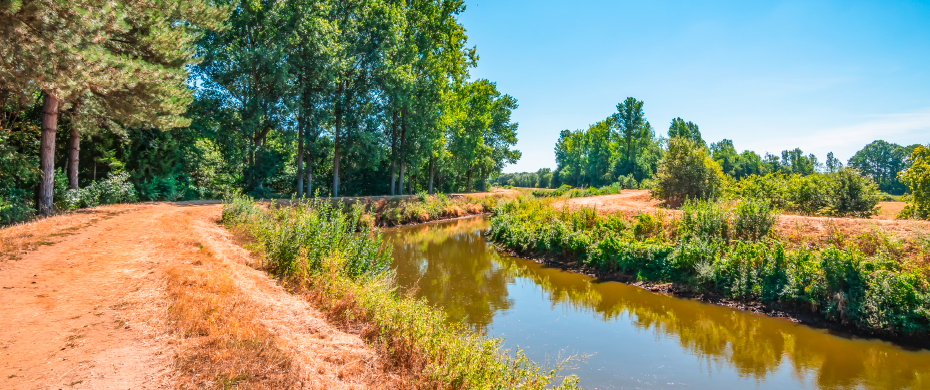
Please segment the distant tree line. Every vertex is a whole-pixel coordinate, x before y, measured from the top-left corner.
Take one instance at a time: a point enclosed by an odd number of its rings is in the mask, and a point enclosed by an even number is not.
[[[731,140],[726,139],[707,145],[697,124],[678,118],[672,119],[666,137],[658,135],[643,113],[643,102],[631,97],[617,105],[617,112],[585,129],[562,131],[555,145],[556,169],[543,168],[536,172],[510,173],[499,175],[493,179],[494,184],[522,187],[555,188],[565,184],[575,187],[598,187],[619,183],[625,188],[649,188],[656,175],[660,161],[668,150],[668,140],[676,138],[689,139],[695,145],[706,149],[708,156],[718,164],[723,173],[734,179],[776,174],[808,176],[817,173],[836,172],[844,168],[844,164],[829,153],[823,163],[813,154],[806,154],[799,148],[783,151],[779,154],[766,153],[763,157],[750,149],[738,152]],[[910,166],[910,157],[918,145],[903,146],[878,140],[867,145],[853,156],[845,165],[874,180],[880,190],[892,195],[903,195],[908,188],[899,179],[899,174]]]
[[[520,158],[511,112],[518,107],[516,99],[499,91],[492,81],[470,78],[469,71],[478,61],[477,49],[468,46],[465,29],[458,18],[465,8],[463,0],[349,1],[316,0],[188,1],[177,4],[124,0],[109,2],[82,0],[64,3],[50,1],[0,2],[0,171],[0,223],[21,220],[35,213],[50,214],[67,192],[124,171],[142,200],[171,200],[214,197],[241,191],[258,196],[327,195],[375,195],[482,190],[487,179]]]

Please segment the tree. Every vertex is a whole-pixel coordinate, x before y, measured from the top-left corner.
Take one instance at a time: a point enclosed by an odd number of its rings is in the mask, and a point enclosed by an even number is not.
[[[201,29],[216,28],[225,17],[225,10],[205,1],[194,1],[175,3],[154,3],[126,0],[111,2],[88,0],[61,2],[47,0],[24,3],[17,1],[0,3],[0,38],[4,43],[0,48],[0,84],[9,90],[27,94],[34,90],[42,90],[43,100],[42,139],[40,149],[40,168],[43,174],[39,187],[38,211],[45,216],[53,212],[53,191],[55,136],[58,126],[59,114],[73,104],[97,104],[112,118],[127,126],[146,124],[163,128],[186,126],[189,122],[181,116],[191,99],[185,68],[192,60],[194,38]]]
[[[828,172],[836,172],[843,169],[843,165],[841,161],[835,158],[833,152],[829,152],[825,163],[825,167]]]
[[[918,145],[914,149],[908,160],[909,167],[898,174],[899,179],[907,186],[909,192],[903,197],[907,204],[899,216],[901,218],[925,219],[930,219],[930,145],[926,146]]]
[[[706,145],[705,141],[702,138],[698,125],[690,121],[686,122],[679,117],[673,119],[669,128],[669,138],[685,138],[690,139],[701,145]]]
[[[727,174],[735,177],[739,174],[737,172],[740,168],[740,156],[737,152],[733,144],[732,140],[724,139],[719,142],[711,144],[709,149],[712,157],[721,167],[722,171]]]
[[[644,138],[646,121],[643,110],[644,102],[631,97],[629,97],[623,102],[617,104],[617,112],[612,116],[613,122],[618,128],[620,137],[623,141],[623,154],[625,158],[624,170],[623,174],[632,172],[636,153],[635,147],[637,141]]]
[[[672,206],[678,206],[688,199],[714,199],[721,191],[724,177],[720,166],[709,156],[706,148],[692,139],[680,137],[676,137],[669,141],[667,153],[660,164],[656,179],[655,187],[652,191],[652,196],[662,200]]]
[[[865,175],[870,177],[877,182],[881,191],[896,195],[904,194],[906,186],[898,180],[898,174],[906,168],[906,161],[909,155],[907,149],[899,145],[880,140],[876,140],[857,152],[848,162],[849,167],[856,169]]]

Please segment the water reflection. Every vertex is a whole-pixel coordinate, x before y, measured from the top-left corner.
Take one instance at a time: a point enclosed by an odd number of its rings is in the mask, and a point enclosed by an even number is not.
[[[641,372],[623,368],[641,365],[648,356],[633,348],[634,342],[623,327],[652,334],[656,350],[672,342],[678,354],[694,357],[683,360],[662,356],[663,361],[678,361],[667,380],[654,374],[650,387],[663,388],[682,381],[696,387],[720,387],[727,375],[749,381],[757,387],[788,387],[829,389],[870,388],[883,389],[930,388],[930,351],[905,351],[891,344],[872,340],[851,340],[787,321],[652,293],[627,285],[611,282],[599,283],[592,278],[545,267],[532,262],[500,255],[486,244],[480,234],[489,224],[483,217],[417,226],[386,232],[395,244],[394,254],[399,283],[404,287],[418,289],[416,294],[449,313],[453,320],[463,321],[481,331],[494,327],[520,334],[521,345],[536,343],[566,346],[577,345],[596,355],[577,372],[588,388],[642,385]],[[570,312],[572,325],[556,332],[554,323],[546,324],[550,331],[528,332],[545,324],[546,312]],[[514,296],[545,301],[545,305],[516,302]],[[515,318],[539,319],[537,324],[517,324]],[[511,312],[527,311],[518,317]],[[527,309],[514,308],[523,304]]]

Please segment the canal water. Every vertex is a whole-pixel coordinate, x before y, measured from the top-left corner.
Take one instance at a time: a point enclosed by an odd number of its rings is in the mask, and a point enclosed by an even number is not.
[[[930,351],[906,349],[887,342],[844,337],[784,320],[650,292],[617,282],[599,282],[591,277],[545,267],[533,262],[500,254],[484,240],[482,234],[490,225],[485,217],[479,217],[386,230],[385,237],[393,242],[398,284],[444,310],[455,321],[461,321],[486,334],[505,338],[506,347],[521,349],[536,362],[555,361],[560,352],[591,355],[567,373],[579,375],[584,389],[930,389]]]

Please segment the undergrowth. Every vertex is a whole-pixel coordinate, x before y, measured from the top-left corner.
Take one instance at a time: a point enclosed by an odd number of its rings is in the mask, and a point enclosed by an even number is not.
[[[531,255],[557,256],[572,259],[605,272],[619,272],[635,276],[641,280],[678,283],[694,290],[712,292],[729,299],[779,304],[813,310],[832,320],[870,332],[892,335],[926,335],[930,329],[930,266],[924,261],[911,261],[900,257],[905,248],[901,242],[880,234],[864,234],[859,237],[835,237],[833,243],[823,248],[794,247],[789,249],[770,232],[776,212],[767,201],[743,201],[733,209],[714,203],[690,202],[684,206],[681,220],[643,214],[629,221],[619,216],[598,214],[592,209],[554,209],[549,200],[522,199],[498,205],[491,219],[490,238],[499,244]],[[928,251],[925,245],[920,251],[924,259]]]
[[[379,230],[364,218],[363,206],[357,205],[348,211],[320,199],[300,201],[290,207],[272,206],[264,210],[248,197],[231,197],[224,202],[223,219],[228,228],[241,230],[254,238],[254,245],[266,268],[293,289],[301,289],[318,303],[334,322],[360,326],[362,336],[388,356],[398,369],[411,374],[422,388],[479,389],[540,389],[552,387],[559,369],[545,371],[519,351],[513,352],[501,349],[501,339],[484,337],[467,329],[464,325],[447,321],[445,314],[422,300],[401,296],[395,290],[392,273],[389,268],[392,258],[389,250],[385,250]],[[569,375],[557,388],[577,389],[577,378]]]
[[[393,226],[453,218],[490,212],[502,197],[497,195],[479,197],[465,196],[450,197],[443,194],[431,195],[424,193],[418,193],[416,198],[410,199],[399,198],[386,201],[381,201],[365,208],[375,226]]]

